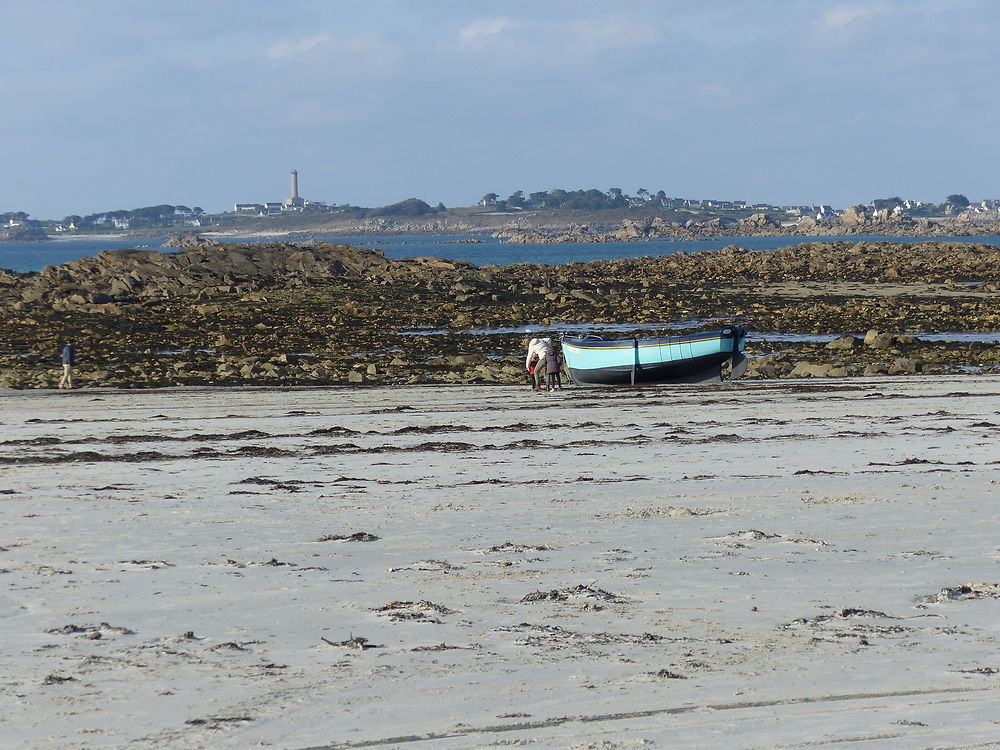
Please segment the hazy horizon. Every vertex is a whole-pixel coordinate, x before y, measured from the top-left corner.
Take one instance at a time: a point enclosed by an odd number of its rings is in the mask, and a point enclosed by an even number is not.
[[[617,6],[583,0],[520,1],[492,8],[448,0],[416,4],[404,0],[196,3],[184,0],[161,6],[114,0],[52,1],[6,7],[0,47],[6,114],[0,126],[4,180],[0,181],[0,212],[21,210],[42,219],[167,203],[223,211],[235,203],[285,199],[290,169],[298,169],[300,195],[321,202],[381,206],[411,197],[449,206],[471,206],[484,193],[585,188],[664,191],[670,196],[784,204],[852,204],[895,195],[934,203],[957,191],[974,200],[1000,197],[991,176],[1000,164],[996,142],[998,62],[992,33],[1000,19],[1000,4],[988,0],[720,1],[709,4],[640,0]]]

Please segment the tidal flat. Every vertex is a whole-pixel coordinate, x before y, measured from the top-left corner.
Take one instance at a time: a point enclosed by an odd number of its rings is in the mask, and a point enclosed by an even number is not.
[[[476,748],[512,745],[542,748],[974,747],[1000,740],[1000,546],[995,533],[1000,517],[1000,378],[926,375],[566,391],[541,395],[516,386],[455,385],[370,387],[109,389],[0,391],[0,625],[0,734],[10,746],[29,748],[344,748],[371,747]]]

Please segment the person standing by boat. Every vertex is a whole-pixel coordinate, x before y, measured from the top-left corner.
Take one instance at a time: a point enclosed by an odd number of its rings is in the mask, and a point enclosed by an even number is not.
[[[547,353],[552,350],[551,339],[547,338],[538,338],[536,337],[529,340],[525,364],[526,370],[533,375],[533,391],[540,391],[545,382],[544,378],[546,357]],[[537,360],[533,373],[531,369],[531,362],[534,356]]]
[[[563,363],[563,358],[560,352],[553,346],[548,351],[545,356],[545,367],[548,377],[548,391],[561,390],[561,376],[560,374]]]
[[[73,339],[68,339],[65,344],[62,350],[62,354],[63,374],[58,387],[61,388],[72,389],[73,385],[73,368],[75,364],[75,343]]]

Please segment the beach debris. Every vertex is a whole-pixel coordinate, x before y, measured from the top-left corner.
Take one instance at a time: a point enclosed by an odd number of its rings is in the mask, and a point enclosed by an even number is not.
[[[758,540],[763,540],[775,538],[780,538],[781,534],[764,532],[756,529],[751,529],[747,531],[741,531],[733,532],[727,536],[733,538]]]
[[[884,462],[869,462],[868,466],[898,466],[921,465],[939,465],[943,463],[942,461],[926,459],[914,457],[910,457],[901,461],[892,463]]]
[[[478,644],[473,644],[461,646],[457,645],[450,645],[443,642],[437,645],[421,646],[415,647],[410,649],[411,652],[432,652],[450,650],[478,650],[482,647]]]
[[[323,637],[319,639],[328,645],[336,647],[349,648],[359,650],[364,650],[376,648],[381,648],[384,646],[370,643],[368,639],[360,636],[355,636],[351,635],[347,640],[339,642],[335,642]]]
[[[870,498],[857,495],[845,495],[847,496],[802,497],[801,502],[809,504],[830,504],[853,505],[871,503],[894,502],[889,500],[881,498]]]
[[[589,585],[582,584],[572,587],[547,591],[536,591],[523,596],[519,603],[529,603],[548,600],[555,601],[567,601],[571,599],[587,598],[616,603],[623,603],[627,600],[612,593]]]
[[[359,431],[340,426],[333,426],[331,427],[315,429],[305,434],[307,436],[348,436],[361,434]]]
[[[974,668],[954,670],[959,673],[971,674],[994,675],[1000,673],[1000,669],[989,667],[978,667]]]
[[[645,645],[660,644],[668,639],[662,636],[647,632],[639,634],[596,632],[598,633],[587,633],[574,631],[555,625],[538,625],[527,623],[522,623],[512,626],[502,626],[495,629],[499,632],[516,632],[525,633],[525,637],[517,644],[550,649],[565,648],[574,648],[587,650],[594,646],[627,644],[634,645]]]
[[[255,643],[259,643],[256,641],[240,643],[231,641],[217,644],[209,648],[210,651],[247,651],[246,646]]]
[[[113,626],[106,622],[102,622],[96,626],[88,625],[78,625],[71,623],[61,627],[48,629],[44,632],[51,634],[68,635],[78,635],[84,638],[94,640],[100,639],[106,635],[113,634],[130,635],[136,632],[126,627]]]
[[[42,682],[43,685],[49,685],[60,684],[71,681],[77,681],[77,678],[70,676],[64,676],[53,673],[46,676]]]
[[[651,677],[662,679],[686,679],[685,676],[666,669],[661,669],[657,671],[648,673]]]
[[[788,623],[778,625],[776,629],[785,631],[808,627],[814,631],[813,640],[832,640],[840,642],[848,638],[858,638],[858,645],[871,645],[867,638],[871,636],[891,636],[911,632],[912,628],[896,624],[886,624],[875,622],[864,622],[858,620],[897,620],[902,619],[880,611],[858,608],[844,608],[839,611],[810,618],[798,618]]]
[[[258,563],[262,566],[281,567],[287,566],[290,567],[294,567],[298,564],[280,561],[276,558],[272,558],[265,563]]]
[[[924,603],[937,603],[950,601],[974,599],[1000,599],[1000,583],[980,583],[978,584],[963,584],[956,586],[942,589],[937,593],[924,598]]]
[[[294,479],[284,480],[278,480],[263,476],[253,476],[235,483],[236,484],[261,486],[266,487],[272,490],[279,490],[291,493],[301,492],[303,486],[312,487],[322,487],[325,483],[314,481],[307,481]]]
[[[709,540],[721,542],[727,546],[735,548],[745,548],[749,546],[743,542],[758,541],[780,540],[784,542],[802,544],[811,544],[819,546],[827,546],[826,541],[807,537],[790,537],[775,533],[766,532],[756,529],[751,529],[744,531],[736,531],[720,537],[710,537]]]
[[[174,635],[169,635],[161,637],[160,641],[171,642],[200,641],[205,640],[201,637],[197,637],[193,630],[190,630],[183,633]]]
[[[150,569],[160,569],[169,567],[173,567],[173,565],[165,561],[159,560],[136,560],[125,560],[119,561],[119,564],[123,565],[139,567]]]
[[[60,575],[70,575],[74,571],[64,568],[58,568],[48,565],[40,565],[35,570],[36,574],[45,576]]]
[[[427,622],[438,624],[442,622],[441,617],[447,615],[454,614],[454,611],[443,606],[426,600],[422,600],[418,602],[406,601],[394,601],[373,610],[379,615],[388,617],[391,621],[404,621]]]
[[[370,542],[377,541],[381,538],[368,532],[359,531],[351,534],[343,535],[326,535],[316,540],[318,542],[340,541],[359,542]]]
[[[446,572],[454,570],[462,570],[461,566],[453,565],[446,561],[442,560],[429,559],[417,561],[409,565],[397,567],[391,567],[386,570],[391,573],[394,572],[411,570],[414,571],[441,571]]]
[[[206,726],[210,728],[217,729],[229,725],[253,721],[254,719],[248,716],[235,716],[231,717],[217,716],[192,719],[184,721],[186,725],[195,726]]]
[[[502,544],[493,546],[482,550],[474,550],[481,554],[506,553],[514,552],[521,553],[533,551],[549,551],[555,548],[545,545],[514,544],[508,540]]]
[[[755,529],[750,529],[745,531],[741,530],[732,532],[726,535],[718,537],[710,537],[709,540],[721,542],[727,546],[735,548],[746,548],[748,545],[743,542],[756,541],[763,541],[782,538],[780,534],[766,532]]]
[[[913,550],[911,551],[904,551],[897,553],[883,556],[878,559],[882,560],[903,559],[909,559],[921,557],[925,557],[932,560],[945,560],[952,559],[952,556],[935,551],[921,550]]]
[[[642,520],[654,518],[687,518],[728,512],[723,509],[701,508],[691,508],[679,506],[649,506],[651,507],[639,508],[627,507],[617,513],[604,513],[595,515],[595,520],[603,520],[617,518],[633,520]]]

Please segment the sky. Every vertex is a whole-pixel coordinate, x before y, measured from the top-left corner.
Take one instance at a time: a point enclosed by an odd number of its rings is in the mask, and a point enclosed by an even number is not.
[[[23,211],[41,219],[163,204],[231,211],[234,203],[282,200],[289,194],[289,171],[297,168],[302,197],[335,204],[381,206],[411,197],[449,206],[472,206],[486,193],[586,188],[662,191],[673,197],[844,206],[890,196],[937,202],[956,192],[975,200],[1000,197],[1000,51],[1000,3],[995,0],[510,0],[498,4],[457,0],[179,0],[159,4],[132,0],[0,0],[0,211]]]

